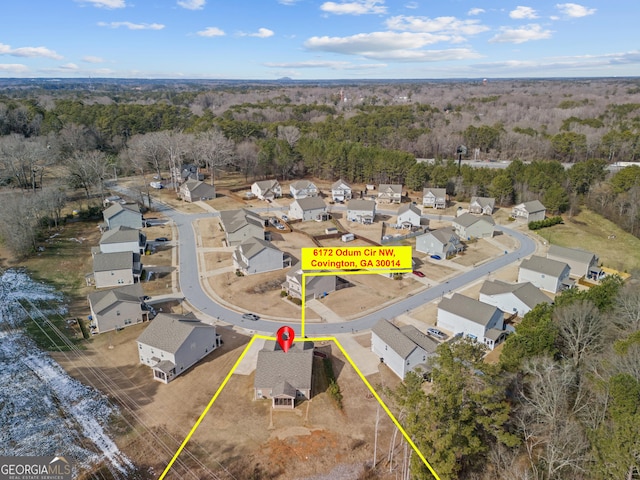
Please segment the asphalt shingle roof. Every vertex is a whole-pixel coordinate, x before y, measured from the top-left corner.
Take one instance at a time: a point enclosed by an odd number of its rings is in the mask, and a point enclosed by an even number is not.
[[[299,390],[311,389],[313,358],[313,344],[309,342],[295,342],[286,353],[278,348],[274,342],[266,342],[264,349],[258,352],[257,365],[254,383],[255,388],[275,388],[284,382]]]
[[[349,210],[369,211],[374,212],[376,203],[372,200],[353,199],[348,201],[347,208]]]
[[[560,276],[568,265],[566,263],[534,255],[528,259],[523,260],[520,266],[520,268],[556,277]]]
[[[134,259],[134,254],[130,251],[126,252],[102,253],[96,253],[93,257],[93,271],[98,272],[116,270],[133,269]]]
[[[309,211],[319,209],[323,209],[327,207],[323,199],[319,197],[305,197],[307,198],[298,199],[294,202],[298,204],[303,211]]]
[[[106,231],[102,236],[99,243],[102,244],[109,244],[131,242],[135,242],[139,243],[140,239],[140,230],[124,226],[118,226],[111,230]]]
[[[491,216],[483,216],[479,217],[474,215],[470,213],[465,213],[455,218],[452,222],[462,227],[467,228],[472,225],[479,222],[485,222],[491,225],[495,226],[495,222]]]
[[[564,258],[571,261],[576,261],[588,264],[592,261],[596,254],[583,250],[563,247],[556,245],[551,245],[548,251],[548,256],[552,256],[557,257]]]
[[[138,338],[137,341],[144,344],[165,352],[175,354],[191,334],[193,332],[198,330],[215,329],[212,325],[206,324],[198,320],[193,314],[187,315],[165,314],[160,312],[151,322]]]
[[[438,308],[484,326],[486,327],[498,308],[463,295],[456,293],[450,298],[444,297],[439,304]]]
[[[236,210],[221,211],[220,216],[223,227],[227,233],[235,232],[248,224],[252,224],[264,228],[264,220],[257,214],[246,209],[240,209]]]
[[[250,259],[262,251],[266,249],[270,249],[281,253],[279,249],[269,242],[262,239],[256,238],[255,237],[246,240],[237,247],[247,259]]]
[[[128,302],[141,304],[141,298],[144,294],[141,284],[137,283],[132,285],[128,285],[107,290],[99,290],[88,295],[88,299],[91,305],[93,310],[96,314],[100,314],[115,304],[122,302]]]
[[[103,215],[105,219],[109,219],[123,211],[127,210],[140,215],[140,211],[138,206],[134,204],[125,204],[115,203],[103,211]]]
[[[375,324],[372,330],[379,338],[402,358],[406,359],[415,349],[418,345],[406,335],[398,328],[385,319],[382,319]]]
[[[553,301],[539,289],[529,282],[511,284],[497,280],[485,281],[480,290],[481,294],[493,296],[496,295],[511,293],[529,307],[532,308],[541,303],[550,303]]]

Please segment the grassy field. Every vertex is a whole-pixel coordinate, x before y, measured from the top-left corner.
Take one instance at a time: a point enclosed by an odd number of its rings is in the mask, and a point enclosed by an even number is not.
[[[615,224],[588,210],[583,210],[580,214],[571,218],[565,218],[564,223],[537,231],[537,233],[549,243],[565,247],[578,248],[592,252],[598,255],[603,266],[630,273],[640,271],[640,239],[622,230]]]

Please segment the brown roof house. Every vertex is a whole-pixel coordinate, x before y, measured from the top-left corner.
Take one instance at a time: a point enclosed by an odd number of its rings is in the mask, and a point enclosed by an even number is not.
[[[482,343],[492,350],[507,337],[507,333],[504,328],[504,316],[502,311],[496,307],[460,294],[455,293],[451,298],[444,297],[438,305],[437,316],[437,326],[449,331],[454,335],[462,335]]]
[[[400,204],[402,197],[402,184],[380,184],[378,189],[378,193],[377,198],[378,202],[382,204],[387,204],[391,203]]]
[[[313,343],[307,341],[294,343],[285,353],[276,342],[266,341],[264,349],[258,352],[257,363],[254,384],[254,395],[256,400],[266,398],[272,399],[272,408],[293,409],[297,400],[310,399],[311,395],[313,364]]]
[[[411,325],[398,328],[385,319],[381,319],[372,327],[371,349],[397,376],[403,379],[407,373],[419,368],[424,372],[428,371],[427,359],[435,355],[438,343]]]
[[[193,202],[201,200],[208,200],[216,198],[215,187],[202,181],[193,179],[189,179],[180,186],[179,193],[180,197],[185,201],[189,202]]]
[[[142,300],[144,293],[141,285],[139,283],[131,285],[127,285],[107,290],[99,290],[88,295],[88,300],[91,312],[90,325],[92,332],[97,334],[122,328],[144,322],[149,320],[149,311],[144,309]]]
[[[96,288],[103,288],[134,284],[135,282],[139,281],[142,268],[139,254],[130,251],[126,252],[100,253],[93,253],[93,273],[92,278]],[[90,280],[86,283],[90,284]]]
[[[221,337],[216,331],[216,327],[202,322],[192,314],[182,315],[159,313],[137,339],[139,358],[141,363],[152,367],[154,379],[164,383],[168,383],[213,351],[222,344]]]

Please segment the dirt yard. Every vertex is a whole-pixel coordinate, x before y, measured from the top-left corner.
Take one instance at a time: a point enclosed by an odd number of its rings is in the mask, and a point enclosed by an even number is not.
[[[462,266],[472,267],[481,264],[498,256],[503,252],[497,247],[494,244],[490,243],[484,239],[480,239],[474,242],[468,242],[465,251],[453,258],[451,261]]]

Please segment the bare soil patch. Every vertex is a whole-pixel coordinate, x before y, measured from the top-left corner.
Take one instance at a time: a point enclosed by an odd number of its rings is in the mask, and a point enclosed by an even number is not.
[[[199,219],[193,224],[196,231],[198,238],[201,242],[201,246],[206,248],[211,247],[220,247],[224,246],[225,233],[221,230],[220,221],[218,218],[211,217],[209,218],[205,218]]]
[[[472,267],[485,262],[497,256],[502,252],[494,245],[488,242],[484,239],[479,239],[476,241],[467,243],[465,251],[451,260],[451,261],[460,265]]]

